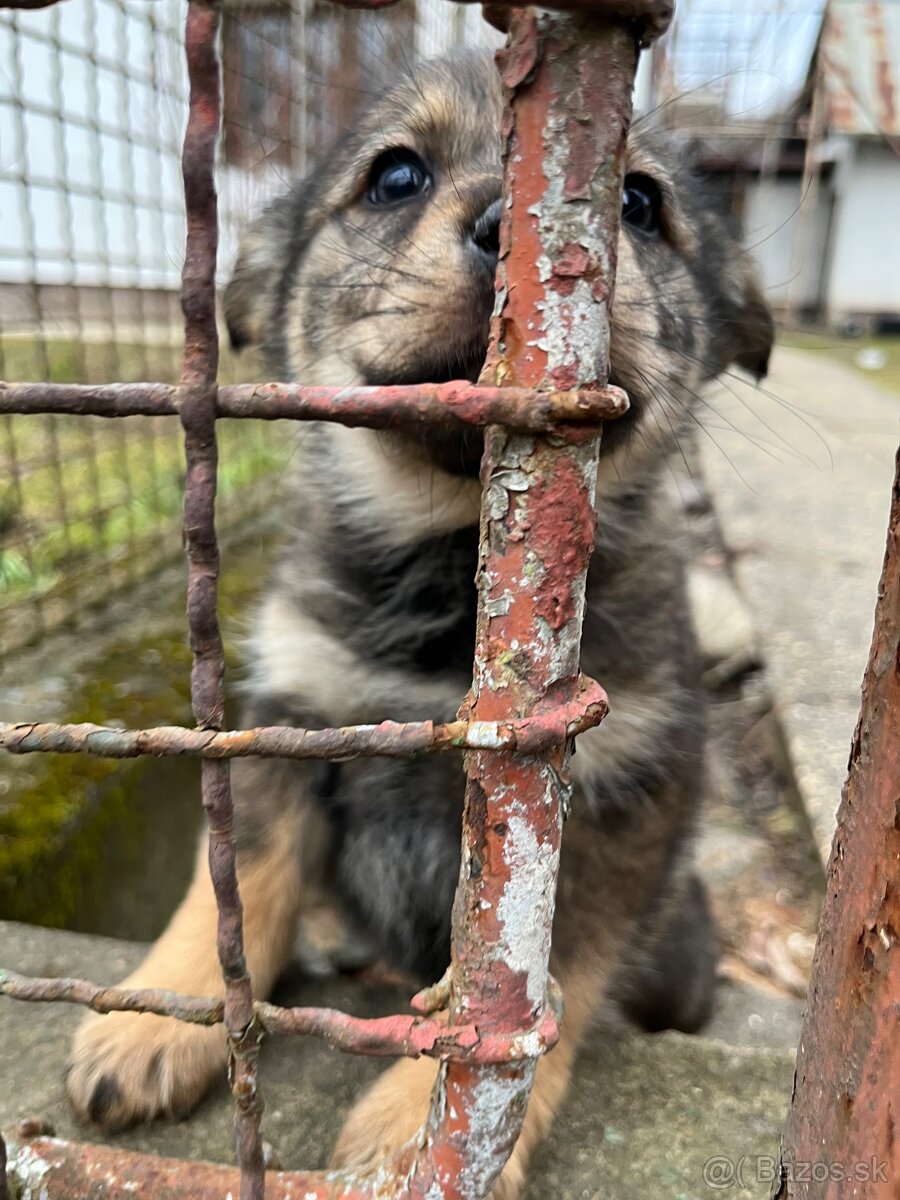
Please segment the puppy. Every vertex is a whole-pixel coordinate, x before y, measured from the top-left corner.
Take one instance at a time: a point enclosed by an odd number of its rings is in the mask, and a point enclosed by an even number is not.
[[[577,741],[574,810],[565,830],[552,963],[567,1002],[562,1041],[539,1067],[522,1137],[492,1195],[507,1200],[520,1194],[528,1155],[562,1101],[579,1039],[600,1000],[616,999],[646,1028],[696,1029],[709,1012],[716,954],[702,888],[691,875],[687,847],[703,784],[703,711],[675,519],[658,484],[703,382],[735,362],[764,373],[772,327],[746,256],[690,171],[640,126],[630,134],[611,345],[612,379],[632,397],[630,414],[604,430],[598,481],[599,533],[588,580],[581,666],[610,692],[612,715]],[[470,52],[420,66],[379,100],[310,176],[272,204],[247,233],[224,305],[233,342],[261,346],[269,376],[324,385],[392,384],[477,377],[485,354],[498,248],[501,88],[490,58]],[[452,719],[470,683],[474,640],[480,435],[379,433],[322,424],[302,431],[293,529],[252,627],[247,723],[319,727],[392,720]],[[237,761],[233,771],[238,868],[245,911],[245,945],[256,994],[266,996],[288,961],[299,923],[319,957],[341,959],[346,939],[429,984],[448,964],[451,902],[458,874],[463,771],[461,758],[449,755],[414,763],[374,760],[339,763]],[[78,1113],[109,1128],[190,1109],[225,1063],[224,1032],[144,1015],[87,1016],[75,1039],[67,1089]],[[372,1164],[415,1134],[427,1110],[437,1064],[425,1059],[392,1066],[352,1110],[334,1153],[334,1164]],[[203,851],[188,895],[128,986],[159,986],[202,995],[221,994],[214,900]]]

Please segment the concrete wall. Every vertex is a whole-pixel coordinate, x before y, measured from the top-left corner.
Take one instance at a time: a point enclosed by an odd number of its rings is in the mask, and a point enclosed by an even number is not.
[[[839,164],[832,257],[826,296],[829,319],[835,321],[850,313],[881,313],[900,314],[900,158],[881,140],[856,139],[846,162]]]
[[[745,215],[745,241],[759,267],[767,300],[777,309],[794,306],[799,310],[817,310],[823,294],[823,268],[830,216],[830,190],[826,185],[821,188],[819,205],[814,212],[800,216],[801,178],[796,176],[751,180],[748,186]]]
[[[751,181],[748,187],[745,221],[746,241],[760,267],[767,296],[775,308],[792,307],[801,311],[816,311],[831,324],[838,324],[850,314],[900,314],[900,160],[880,139],[844,139],[836,146],[833,174],[821,181],[817,207],[811,214],[799,214],[802,180],[796,176]]]

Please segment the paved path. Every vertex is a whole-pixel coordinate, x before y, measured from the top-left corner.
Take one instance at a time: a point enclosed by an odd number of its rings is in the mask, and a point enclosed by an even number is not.
[[[782,725],[794,772],[822,860],[828,857],[871,635],[875,599],[884,551],[894,455],[900,440],[900,397],[878,389],[859,373],[829,359],[827,353],[777,348],[770,377],[761,391],[731,378],[712,393],[701,415],[706,434],[700,436],[702,465],[728,547],[735,553],[735,573],[757,622],[776,709]]]

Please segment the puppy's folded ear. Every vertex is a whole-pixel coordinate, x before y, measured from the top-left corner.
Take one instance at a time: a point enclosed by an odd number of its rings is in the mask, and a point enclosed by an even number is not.
[[[224,291],[223,300],[224,314],[232,348],[236,350],[262,344],[274,319],[274,308],[285,274],[296,259],[296,247],[301,234],[299,217],[303,210],[296,194],[292,192],[275,200],[244,232],[232,276]]]

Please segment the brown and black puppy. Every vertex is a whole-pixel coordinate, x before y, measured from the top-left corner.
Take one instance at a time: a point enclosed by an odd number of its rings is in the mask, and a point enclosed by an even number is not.
[[[578,789],[565,835],[552,968],[562,984],[567,1004],[562,1043],[540,1066],[523,1136],[493,1196],[517,1196],[528,1154],[563,1097],[579,1036],[600,1000],[614,996],[646,1027],[696,1028],[709,1009],[715,951],[702,891],[690,874],[685,848],[699,801],[703,763],[703,715],[674,517],[656,486],[701,384],[736,360],[764,372],[771,334],[769,319],[734,234],[708,204],[696,179],[638,128],[631,133],[612,333],[612,373],[631,396],[631,413],[605,431],[599,477],[599,533],[588,584],[582,666],[608,688],[613,711],[604,725],[580,737],[573,767]],[[249,232],[225,299],[233,340],[262,345],[270,377],[333,385],[476,378],[484,356],[498,246],[501,92],[490,58],[472,52],[422,66],[383,97],[310,177],[272,205]],[[251,638],[249,723],[321,726],[426,718],[451,720],[470,683],[474,633],[480,445],[477,434],[424,438],[322,425],[305,432],[300,458],[295,528],[257,616]],[[336,764],[237,762],[234,768],[237,846],[247,954],[257,994],[266,995],[290,957],[298,922],[319,950],[341,956],[341,930],[352,927],[377,955],[431,983],[448,963],[451,901],[458,873],[462,760],[443,756],[415,764],[379,760]],[[89,1016],[77,1035],[67,1087],[78,1112],[109,1127],[190,1108],[225,1062],[223,1032],[147,1016]],[[220,992],[213,897],[202,852],[191,891],[143,965],[126,983],[207,995]],[[414,1134],[425,1114],[437,1066],[425,1060],[394,1065],[352,1111],[334,1156],[336,1163],[369,1163]]]

